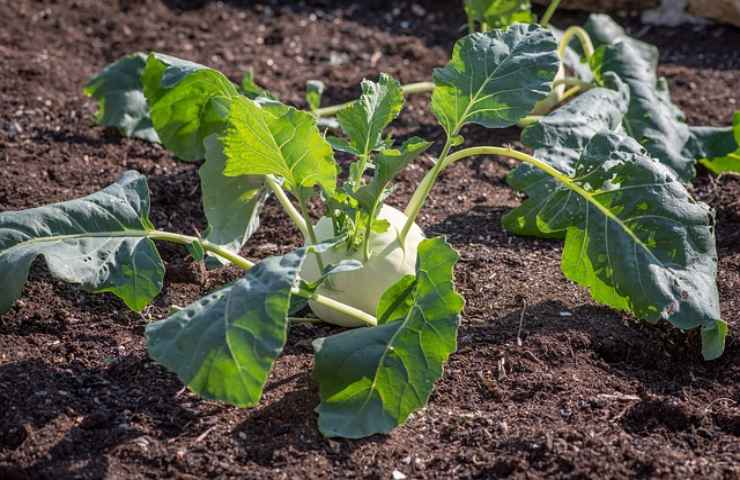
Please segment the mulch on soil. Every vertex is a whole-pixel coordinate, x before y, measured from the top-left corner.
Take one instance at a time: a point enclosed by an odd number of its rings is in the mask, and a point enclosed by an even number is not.
[[[90,295],[50,278],[41,264],[35,267],[21,301],[0,319],[0,477],[15,478],[390,478],[395,469],[411,478],[470,477],[739,478],[740,462],[740,342],[731,337],[724,357],[710,364],[700,360],[696,336],[685,336],[663,325],[647,326],[591,302],[587,293],[564,279],[559,269],[560,243],[509,236],[500,226],[500,217],[521,200],[503,181],[512,163],[487,157],[458,163],[443,175],[419,221],[428,235],[446,235],[462,255],[455,278],[467,302],[458,346],[428,406],[391,434],[358,441],[324,440],[317,431],[314,411],[319,396],[309,377],[312,361],[310,339],[334,331],[327,327],[295,327],[259,407],[247,411],[198,399],[145,354],[143,332],[146,322],[164,317],[170,304],[184,305],[240,274],[234,269],[204,274],[177,247],[161,246],[168,266],[165,291],[143,315],[134,314],[110,295]],[[406,83],[428,79],[433,68],[443,64],[464,20],[459,2],[352,2],[239,2],[118,1],[0,1],[0,106],[0,210],[21,209],[88,194],[114,181],[125,169],[136,169],[149,176],[153,202],[152,219],[159,228],[187,233],[204,229],[196,165],[179,163],[160,148],[93,126],[94,105],[80,93],[85,81],[107,63],[135,50],[159,50],[213,66],[236,80],[251,66],[258,80],[291,104],[302,105],[305,80],[320,78],[328,85],[326,104],[353,99],[361,79],[386,71]],[[643,27],[634,19],[620,19],[632,32],[661,47],[661,73],[668,77],[674,97],[693,124],[727,125],[740,100],[740,47],[740,30],[722,26],[672,29]],[[702,176],[695,183],[695,194],[717,209],[721,314],[736,331],[740,324],[740,178]],[[276,203],[268,203],[261,228],[243,253],[254,259],[289,251],[299,239]],[[438,137],[441,133],[427,109],[427,98],[415,96],[394,126],[396,136]],[[403,205],[430,164],[429,156],[405,172],[390,204]],[[488,131],[471,127],[463,134],[471,144],[517,144],[518,130]],[[583,16],[562,13],[558,21],[582,22]],[[522,345],[516,343],[520,320]]]

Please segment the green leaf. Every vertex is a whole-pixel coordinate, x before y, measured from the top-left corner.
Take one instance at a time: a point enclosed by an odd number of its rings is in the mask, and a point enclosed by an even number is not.
[[[377,83],[364,79],[362,83],[362,95],[358,100],[337,114],[337,119],[342,129],[349,138],[351,147],[361,155],[367,155],[372,151],[383,147],[382,138],[383,130],[397,117],[404,105],[404,97],[399,82],[387,74],[381,74]]]
[[[133,310],[140,311],[162,290],[164,267],[153,242],[148,236],[154,229],[149,219],[149,194],[145,177],[136,172],[128,171],[115,183],[100,191],[83,198],[21,211],[0,213],[0,313],[7,312],[20,295],[32,264],[39,255],[43,257],[51,274],[64,281],[77,284],[92,292],[111,292],[120,298]]]
[[[614,72],[630,87],[630,102],[628,111],[623,120],[623,129],[635,139],[655,158],[675,171],[683,181],[690,181],[695,175],[694,163],[696,159],[690,150],[692,145],[692,135],[683,115],[671,102],[664,82],[659,82],[655,70],[629,43],[621,42],[616,44],[599,47],[590,60],[592,70],[597,81],[601,81],[604,72]]]
[[[729,172],[740,173],[740,110],[733,115],[733,127],[729,128],[695,127],[691,128],[695,144],[695,150],[701,164],[715,174],[719,174]]]
[[[721,320],[717,320],[713,326],[704,326],[701,331],[702,341],[702,354],[705,360],[714,360],[720,357],[724,351],[726,338],[729,332],[729,328],[727,323]]]
[[[714,234],[714,217],[709,207],[694,200],[672,170],[646,155],[644,150],[631,138],[605,131],[595,135],[585,148],[572,173],[557,172],[551,175],[560,184],[544,200],[531,198],[524,203],[535,203],[528,207],[536,211],[538,226],[544,232],[564,231],[566,235],[561,267],[570,280],[587,287],[595,300],[614,308],[631,312],[639,318],[653,322],[664,318],[683,330],[699,327],[712,330],[720,319],[718,294],[716,284],[717,262]]]
[[[159,138],[152,125],[149,114],[149,110],[140,79],[146,64],[147,56],[142,53],[135,53],[124,57],[109,65],[100,73],[89,81],[83,90],[85,94],[98,100],[98,110],[96,114],[96,119],[99,124],[110,127],[118,128],[123,135],[141,138],[153,142],[158,142]]]
[[[567,175],[572,175],[583,150],[597,132],[606,131],[617,131],[629,104],[629,93],[627,87],[612,73],[607,76],[610,88],[595,88],[586,92],[544,117],[537,123],[522,131],[522,143],[532,149],[535,157],[546,162]],[[557,181],[541,170],[526,164],[521,164],[507,176],[507,182],[515,189],[521,191],[526,190],[530,200],[503,216],[502,223],[507,230],[518,235],[535,236],[545,238],[564,238],[564,231],[544,232],[539,228],[537,216],[539,205],[549,199],[560,187]]]
[[[319,383],[321,403],[318,409],[320,430],[327,437],[361,438],[378,433],[386,433],[406,420],[409,414],[425,405],[436,381],[442,376],[444,364],[450,354],[456,350],[457,329],[464,301],[453,289],[453,268],[458,258],[456,253],[441,237],[422,241],[419,246],[416,276],[414,288],[392,288],[400,297],[393,299],[384,296],[383,305],[404,305],[408,308],[402,313],[395,309],[394,321],[377,327],[356,329],[314,341],[316,355],[314,377]],[[403,279],[404,286],[408,287],[408,279]]]
[[[208,221],[207,240],[237,253],[259,227],[259,215],[270,190],[265,186],[264,177],[251,175],[227,176],[223,174],[226,163],[226,158],[223,151],[223,145],[215,133],[204,140],[206,162],[199,168],[204,213]],[[209,256],[209,261],[223,264],[224,260],[220,256]]]
[[[145,94],[150,107],[152,122],[163,144],[179,158],[186,161],[195,161],[203,159],[205,152],[202,140],[214,133],[220,133],[224,128],[231,101],[239,95],[237,88],[221,73],[198,64],[161,54],[150,54],[142,79]]]
[[[535,23],[536,17],[531,11],[531,4],[529,0],[465,0],[465,9],[467,16],[480,23],[484,23],[488,26],[494,28],[500,28],[509,26],[515,23]]]
[[[287,318],[292,289],[296,284],[305,253],[303,248],[284,256],[267,258],[249,270],[244,278],[193,303],[164,320],[151,323],[146,328],[148,350],[151,357],[174,373],[197,394],[208,399],[220,400],[241,407],[254,406],[259,400],[275,359],[280,355],[286,341],[288,324]]]
[[[651,71],[656,72],[659,59],[659,52],[657,47],[633,38],[628,35],[624,29],[606,14],[590,14],[584,28],[589,35],[595,47],[606,45],[612,45],[621,42],[627,43],[650,67]]]
[[[306,93],[305,97],[310,109],[313,111],[318,109],[320,106],[322,96],[325,89],[324,83],[318,80],[309,80],[306,84]]]
[[[435,70],[433,76],[435,87],[432,98],[432,110],[449,136],[455,136],[463,125],[472,122],[488,128],[498,128],[512,126],[530,112],[535,103],[547,96],[559,66],[559,58],[556,51],[557,43],[551,32],[539,26],[516,24],[506,30],[497,30],[483,34],[477,33],[471,34],[456,42],[450,63],[446,67]]]
[[[228,129],[223,139],[226,158],[225,176],[256,175],[273,174],[284,178],[286,187],[295,193],[302,187],[311,187],[319,184],[326,192],[333,192],[336,185],[337,168],[334,161],[332,149],[318,130],[315,120],[310,113],[302,112],[290,107],[279,107],[264,108],[243,97],[234,101],[228,119]]]
[[[387,149],[380,152],[375,158],[375,173],[371,181],[366,185],[361,187],[356,191],[350,193],[366,211],[373,212],[378,203],[383,201],[391,182],[406,166],[429,148],[433,144],[417,137],[413,137],[402,144],[401,149]]]
[[[244,73],[240,87],[243,94],[250,99],[255,99],[261,97],[271,99],[275,98],[270,92],[257,84],[254,79],[253,71],[250,69]]]

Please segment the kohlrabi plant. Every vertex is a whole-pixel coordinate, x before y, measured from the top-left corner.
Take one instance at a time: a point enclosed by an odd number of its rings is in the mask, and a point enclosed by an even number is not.
[[[713,212],[692,197],[686,187],[698,158],[719,170],[730,168],[737,154],[739,130],[688,127],[657,76],[655,49],[629,38],[606,17],[594,16],[584,30],[578,26],[561,34],[532,23],[470,34],[455,43],[449,63],[433,73],[431,108],[445,134],[433,164],[403,210],[385,203],[397,174],[421,155],[430,153],[433,143],[414,137],[398,142],[386,130],[403,109],[405,94],[429,89],[426,83],[402,86],[387,74],[363,83],[359,100],[322,109],[323,83],[310,82],[307,94],[308,112],[284,104],[247,74],[238,86],[213,69],[158,53],[127,55],[89,82],[85,92],[99,100],[98,122],[147,140],[158,141],[184,161],[204,160],[199,171],[208,230],[200,237],[160,231],[149,220],[149,195],[144,177],[133,171],[102,191],[77,200],[0,215],[0,311],[8,311],[20,295],[34,259],[43,257],[52,275],[96,292],[112,292],[137,312],[150,303],[163,287],[164,268],[154,242],[174,242],[213,268],[229,263],[244,270],[244,276],[145,328],[149,353],[200,396],[246,407],[258,403],[274,361],[282,352],[291,324],[324,321],[349,330],[313,341],[316,354],[314,377],[320,391],[319,428],[324,435],[356,438],[389,431],[426,403],[449,355],[455,351],[463,299],[454,289],[453,270],[458,256],[443,238],[427,238],[415,221],[441,173],[455,162],[477,155],[504,156],[521,162],[507,180],[528,198],[504,217],[503,226],[514,234],[563,239],[562,270],[567,278],[587,288],[595,300],[648,321],[666,320],[683,330],[700,328],[704,358],[715,359],[722,354],[728,325],[720,319]],[[303,237],[303,244],[288,254],[253,262],[239,253],[259,224],[260,208],[272,194]],[[471,124],[491,129],[525,125],[522,137],[528,153],[501,146],[465,146],[464,127]],[[351,157],[346,175],[341,175],[335,152]],[[315,222],[308,209],[321,205],[322,218]],[[573,36],[581,40],[581,52],[568,46]],[[565,94],[552,94],[560,85],[570,88]]]

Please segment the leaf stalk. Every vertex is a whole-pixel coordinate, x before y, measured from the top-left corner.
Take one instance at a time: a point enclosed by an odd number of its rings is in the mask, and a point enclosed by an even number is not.
[[[431,92],[434,88],[434,82],[417,82],[401,86],[401,89],[404,94],[409,94]],[[355,101],[351,101],[340,104],[317,109],[313,113],[318,117],[323,117],[334,116],[340,111],[355,103]]]
[[[274,175],[266,175],[264,180],[294,224],[299,230],[305,239],[309,237],[309,232],[308,225],[306,221],[299,211],[295,208],[285,192],[280,185]]]

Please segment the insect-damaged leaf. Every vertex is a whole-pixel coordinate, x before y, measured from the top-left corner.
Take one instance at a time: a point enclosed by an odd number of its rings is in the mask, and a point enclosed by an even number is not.
[[[566,175],[572,175],[585,147],[597,132],[618,130],[629,103],[628,88],[613,74],[607,74],[607,81],[612,88],[595,88],[588,91],[544,117],[537,123],[525,129],[522,133],[522,143],[534,150],[533,155],[537,158],[545,161]],[[527,164],[521,164],[507,176],[507,182],[514,188],[520,191],[526,189],[530,201],[504,215],[502,223],[507,230],[518,235],[563,238],[565,231],[542,231],[537,222],[538,207],[559,189],[559,183],[543,171]]]
[[[207,240],[237,253],[259,227],[259,216],[263,205],[269,195],[269,191],[265,184],[263,176],[244,175],[240,176],[227,176],[223,174],[226,162],[226,158],[223,152],[223,144],[215,133],[204,140],[206,162],[199,168],[204,212],[208,221]],[[226,261],[216,255],[208,257],[210,262],[214,262],[219,265]]]
[[[0,213],[0,313],[7,311],[21,294],[32,263],[39,256],[43,256],[52,275],[67,282],[79,284],[84,288],[96,292],[111,292],[120,298],[133,310],[140,311],[160,292],[163,283],[164,267],[153,242],[147,235],[154,229],[149,219],[149,194],[145,177],[136,172],[130,171],[123,175],[120,180],[104,189],[83,198],[27,210]]]
[[[539,26],[516,24],[505,30],[497,30],[486,33],[473,33],[456,42],[450,63],[446,67],[435,70],[433,76],[435,87],[432,99],[432,110],[450,137],[456,135],[461,127],[467,123],[474,123],[490,128],[505,127],[513,125],[530,112],[533,106],[549,93],[551,83],[559,67],[559,58],[556,52],[557,43],[551,32]]]
[[[561,265],[563,271],[570,280],[589,288],[594,299],[614,308],[632,312],[638,317],[650,321],[665,319],[682,329],[701,327],[704,332],[717,332],[720,324],[718,294],[716,284],[717,256],[715,247],[713,214],[705,204],[694,201],[672,170],[650,158],[633,139],[610,132],[603,132],[595,135],[584,149],[572,172],[551,174],[558,184],[544,199],[540,196],[528,199],[521,208],[535,214],[539,229],[544,232],[565,232],[565,245]],[[722,351],[717,347],[704,344],[704,353]],[[716,343],[724,339],[719,335],[704,335]],[[536,180],[530,185],[536,189]]]
[[[146,65],[147,57],[145,53],[135,53],[124,57],[109,65],[100,73],[89,81],[83,90],[85,94],[98,100],[98,110],[96,114],[96,119],[99,124],[110,127],[118,128],[123,135],[141,138],[153,142],[158,142],[159,138],[152,125],[148,106],[140,79]]]
[[[299,249],[284,256],[267,258],[249,270],[244,278],[193,303],[164,320],[152,323],[146,329],[149,355],[174,373],[196,393],[204,398],[224,401],[242,407],[255,405],[259,400],[275,359],[280,355],[286,341],[291,290],[296,284],[306,249]]]
[[[320,185],[327,193],[335,190],[337,170],[332,149],[318,130],[314,117],[308,113],[280,105],[262,106],[246,98],[242,97],[233,102],[228,119],[228,129],[223,139],[227,159],[224,174],[228,176],[273,174],[284,178],[286,187],[296,194],[300,188]]]
[[[203,142],[206,137],[214,133],[220,133],[224,128],[231,101],[239,95],[237,88],[221,73],[198,64],[161,54],[152,54],[148,58],[146,68],[142,76],[142,82],[148,103],[153,124],[163,144],[179,158],[186,161],[195,161],[204,158],[205,152]]]
[[[383,131],[398,115],[403,107],[404,97],[399,82],[387,74],[381,74],[377,83],[363,79],[362,86],[362,94],[360,98],[337,114],[337,119],[342,129],[349,138],[351,147],[360,155],[366,155],[374,150],[382,147],[382,137]]]
[[[400,296],[395,303],[386,298],[385,306],[404,305],[408,308],[400,314],[395,310],[397,320],[377,327],[356,329],[318,340],[313,344],[317,352],[314,376],[320,386],[319,428],[326,437],[362,438],[377,433],[385,433],[406,420],[409,414],[425,405],[435,382],[441,377],[443,366],[450,354],[456,350],[457,327],[464,300],[453,288],[453,268],[459,256],[442,238],[423,240],[419,245],[416,278],[412,288],[392,288]],[[405,278],[401,280],[408,287],[409,279]]]

